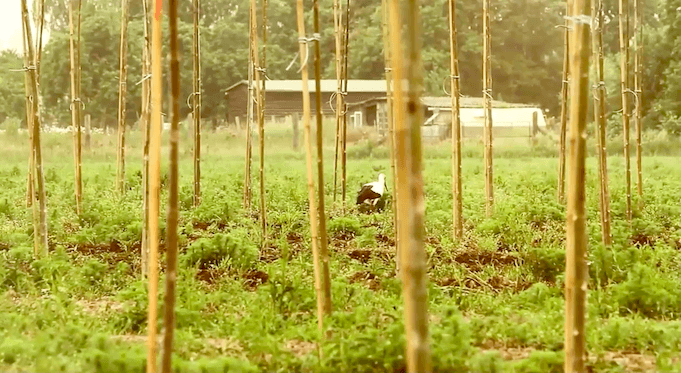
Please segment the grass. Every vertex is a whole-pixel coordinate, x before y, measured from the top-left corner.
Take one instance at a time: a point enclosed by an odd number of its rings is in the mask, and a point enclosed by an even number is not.
[[[272,127],[267,142],[266,182],[270,240],[262,246],[257,218],[241,208],[244,138],[232,132],[206,133],[203,137],[203,203],[199,208],[191,208],[192,174],[190,140],[182,139],[180,242],[175,363],[179,372],[395,372],[404,371],[404,338],[400,281],[395,276],[391,210],[375,215],[360,214],[352,206],[345,215],[331,197],[333,140],[326,132],[326,185],[329,214],[333,315],[326,320],[331,336],[321,344],[323,358],[319,359],[305,182],[304,153],[290,149],[290,130]],[[145,364],[147,300],[146,283],[139,279],[139,252],[141,232],[141,143],[138,132],[131,132],[125,196],[115,194],[115,135],[93,135],[92,149],[83,154],[83,213],[77,217],[74,206],[71,140],[67,135],[45,134],[44,143],[51,256],[33,260],[31,212],[25,205],[27,141],[23,134],[0,135],[0,181],[0,295],[0,370],[11,372],[141,372]],[[465,237],[460,243],[451,239],[451,183],[447,144],[427,146],[424,161],[431,345],[435,372],[562,372],[565,209],[555,198],[557,166],[554,147],[540,142],[534,149],[523,144],[500,147],[495,154],[495,216],[484,218],[482,147],[469,142],[463,164]],[[594,372],[623,372],[640,371],[681,372],[681,289],[681,214],[678,157],[649,156],[644,159],[645,209],[635,211],[632,229],[624,220],[623,159],[610,156],[614,246],[606,250],[599,241],[596,159],[588,159],[587,189],[590,275],[587,334],[590,366]],[[393,190],[385,146],[359,141],[348,148],[348,185],[350,206],[358,185],[374,179],[380,170],[388,175],[388,191]],[[161,238],[165,235],[165,211],[162,207]],[[166,147],[162,159],[167,167]]]

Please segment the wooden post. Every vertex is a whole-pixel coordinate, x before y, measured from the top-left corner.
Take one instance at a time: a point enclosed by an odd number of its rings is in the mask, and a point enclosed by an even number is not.
[[[559,203],[563,203],[565,200],[566,146],[567,126],[568,104],[569,70],[570,63],[569,62],[569,24],[567,19],[564,26],[564,53],[561,90],[561,106],[560,129],[559,158],[559,172],[558,179],[557,196]],[[569,4],[570,0],[566,0],[566,15],[569,16],[571,11]]]
[[[298,113],[293,113],[291,116],[292,127],[293,133],[293,143],[292,145],[294,150],[298,150],[299,142],[299,130],[298,125],[299,127],[299,122]]]
[[[201,172],[200,168],[201,158],[201,119],[202,97],[201,60],[200,37],[199,20],[200,22],[200,0],[193,0],[193,20],[194,24],[193,39],[193,99],[192,106],[193,110],[192,114],[194,137],[194,190],[193,203],[195,207],[200,204],[201,196]]]
[[[630,118],[629,95],[631,93],[629,81],[629,37],[628,33],[629,9],[629,0],[619,0],[619,29],[620,51],[620,68],[621,72],[620,79],[622,106],[622,117],[624,152],[625,163],[626,207],[626,218],[631,225],[632,216],[631,199],[631,176],[630,153],[629,143],[630,141]]]
[[[331,299],[328,244],[326,228],[325,206],[323,154],[323,121],[321,105],[321,59],[320,42],[319,38],[315,38],[315,48],[314,63],[316,90],[315,94],[316,116],[317,163],[318,185],[318,206],[320,241],[320,253],[322,264],[322,274],[324,281],[324,309],[326,314],[330,314],[332,305]],[[313,15],[314,33],[318,36],[320,32],[319,15],[319,0],[313,0]]]
[[[460,113],[460,77],[458,55],[457,33],[456,22],[456,0],[449,0],[450,36],[450,51],[451,55],[450,64],[450,69],[451,73],[450,82],[452,109],[452,180],[453,206],[453,238],[458,239],[463,238],[462,195],[461,160],[461,136]]]
[[[123,193],[125,180],[125,138],[126,126],[125,122],[126,108],[127,80],[127,32],[129,12],[129,0],[121,0],[121,20],[120,49],[119,72],[119,89],[118,112],[118,138],[117,161],[117,169],[116,188],[119,193]]]
[[[178,205],[178,196],[179,172],[178,167],[180,111],[179,106],[180,82],[179,59],[178,26],[178,0],[169,0],[168,8],[169,14],[170,54],[171,114],[169,175],[169,192],[167,222],[166,226],[167,236],[166,240],[167,248],[166,256],[167,260],[166,278],[166,287],[164,303],[164,331],[162,365],[161,373],[172,373],[172,354],[175,323],[175,305],[177,277],[178,227],[179,212]]]
[[[484,126],[484,138],[485,152],[484,151],[485,172],[486,216],[491,217],[493,213],[493,143],[492,100],[492,86],[491,63],[491,45],[490,20],[491,0],[483,0],[483,87],[485,128]]]
[[[24,28],[24,34],[26,38],[26,50],[24,54],[24,62],[26,66],[25,73],[26,91],[31,103],[31,126],[33,133],[33,150],[35,158],[35,164],[34,177],[37,182],[37,198],[38,206],[33,202],[34,214],[34,254],[37,256],[43,256],[47,254],[48,248],[48,237],[47,214],[45,184],[41,144],[40,136],[41,132],[41,121],[39,101],[39,92],[37,82],[37,73],[34,67],[30,65],[35,62],[35,56],[33,46],[33,42],[26,0],[21,0],[22,14],[22,24]],[[34,210],[38,207],[38,211]]]
[[[384,52],[384,65],[386,84],[386,112],[389,134],[389,148],[391,164],[391,172],[393,184],[392,197],[393,222],[395,239],[396,252],[399,245],[398,222],[398,212],[397,203],[398,193],[396,167],[395,146],[395,136],[393,114],[393,107],[392,86],[393,82],[392,73],[391,48],[389,24],[390,14],[389,16],[388,0],[382,0],[382,21]],[[396,254],[396,270],[398,273],[400,269],[399,262],[399,258]]]
[[[423,243],[425,233],[424,222],[424,212],[421,143],[420,135],[423,113],[420,97],[423,87],[423,77],[421,57],[421,41],[419,4],[417,0],[407,1],[406,22],[406,40],[401,40],[400,0],[390,0],[391,38],[394,81],[397,82],[394,92],[396,143],[396,153],[398,180],[398,205],[401,241],[400,254],[404,304],[404,320],[407,344],[406,349],[407,373],[427,373],[432,371],[428,335],[428,327],[426,275],[426,255]],[[406,69],[405,80],[409,83],[406,101],[404,96],[403,69]],[[403,54],[401,46],[403,42],[407,50]],[[407,64],[403,63],[403,55],[407,56]]]
[[[143,230],[141,248],[141,274],[143,278],[147,276],[148,268],[149,242],[149,198],[150,194],[149,187],[149,162],[150,140],[151,114],[151,80],[149,79],[151,72],[151,42],[149,32],[149,4],[148,0],[143,0],[143,39],[142,72],[142,114],[143,150],[142,178],[143,208]]]
[[[585,324],[586,312],[586,295],[588,283],[586,215],[585,196],[586,151],[589,80],[589,49],[590,24],[582,20],[589,17],[590,0],[573,0],[571,26],[572,28],[570,57],[572,76],[570,107],[570,136],[568,180],[566,260],[565,299],[566,314],[565,323],[565,373],[586,373],[586,352]]]
[[[80,30],[80,22],[75,26],[73,18],[74,18],[73,3],[77,1],[78,5],[78,22],[80,19],[81,0],[72,0],[69,3],[69,39],[71,90],[71,103],[70,108],[72,116],[73,138],[74,143],[75,187],[76,212],[79,216],[81,212],[82,194],[81,158],[82,156],[81,133],[81,116],[82,102],[80,96],[80,73],[79,59],[78,57],[80,48],[79,37],[77,42],[75,38],[76,31],[75,27]]]
[[[159,227],[158,229],[160,190],[160,168],[162,120],[161,112],[162,106],[162,70],[161,51],[162,43],[161,34],[162,0],[154,0],[154,15],[152,21],[152,38],[151,42],[152,50],[151,60],[152,64],[151,107],[149,170],[149,233],[148,278],[149,282],[148,335],[147,373],[156,373],[157,369],[157,329],[158,263]]]
[[[644,204],[643,191],[642,164],[642,81],[642,59],[643,37],[642,0],[634,0],[634,49],[635,53],[634,58],[634,91],[636,100],[635,109],[636,147],[637,183],[638,204],[640,210]]]
[[[311,117],[310,95],[308,85],[308,70],[307,65],[309,50],[308,46],[309,40],[306,38],[303,5],[303,0],[297,0],[297,25],[299,40],[299,52],[301,67],[303,114],[303,123],[305,142],[308,197],[311,234],[311,245],[313,256],[314,275],[315,277],[314,285],[317,298],[317,310],[318,326],[320,333],[323,331],[323,319],[325,312],[325,295],[331,292],[324,289],[331,285],[324,282],[322,272],[319,248],[320,242],[319,242],[318,219],[314,186],[312,144],[311,127],[310,123]]]
[[[595,0],[595,4],[592,7],[592,17],[593,21],[592,32],[593,51],[596,82],[594,93],[594,117],[596,125],[597,141],[597,152],[599,160],[599,203],[600,217],[602,232],[602,241],[605,246],[610,246],[612,242],[610,216],[610,204],[607,167],[606,130],[605,111],[606,113],[606,96],[604,78],[604,57],[602,36],[603,32],[604,19],[603,0]]]

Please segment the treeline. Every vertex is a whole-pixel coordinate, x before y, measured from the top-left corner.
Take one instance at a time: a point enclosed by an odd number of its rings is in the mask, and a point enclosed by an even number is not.
[[[565,9],[565,0],[515,0],[493,2],[492,41],[493,96],[497,100],[537,104],[556,115],[559,107],[562,59],[562,26]],[[644,57],[644,110],[647,126],[663,127],[672,133],[680,133],[681,54],[681,0],[646,0],[645,4]],[[203,116],[214,123],[222,121],[228,109],[225,104],[224,89],[247,76],[248,24],[248,0],[203,0],[202,35],[203,94]],[[88,0],[83,3],[82,34],[82,90],[86,108],[96,126],[113,126],[116,122],[120,4],[119,0]],[[47,0],[48,26],[51,36],[44,52],[42,67],[42,92],[47,122],[69,123],[69,76],[67,0]],[[353,0],[350,19],[349,75],[351,79],[382,79],[384,66],[380,8],[374,0]],[[443,85],[449,74],[448,26],[446,0],[423,0],[422,5],[424,40],[423,56],[427,94],[444,96]],[[272,79],[297,79],[298,60],[288,72],[286,68],[296,56],[298,46],[293,2],[286,0],[269,0],[268,17],[267,76]],[[481,96],[481,1],[458,1],[460,60],[462,94]],[[128,125],[135,124],[140,112],[141,74],[142,16],[141,2],[132,1],[129,29]],[[8,69],[22,67],[21,57],[4,51],[0,56],[0,117],[23,118],[23,75]],[[621,106],[619,99],[619,68],[616,2],[608,2],[605,30],[608,111],[613,116]],[[180,25],[182,97],[190,95],[192,73],[190,56],[192,35],[191,2],[184,2],[180,10]],[[334,54],[332,0],[321,0],[322,62],[325,78],[334,79]],[[185,106],[182,113],[189,114],[189,108]]]

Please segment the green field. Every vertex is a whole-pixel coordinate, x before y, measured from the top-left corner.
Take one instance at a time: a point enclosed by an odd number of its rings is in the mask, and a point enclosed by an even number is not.
[[[266,154],[266,182],[270,240],[262,247],[257,215],[242,209],[243,137],[228,132],[204,133],[203,204],[192,209],[192,164],[188,138],[181,139],[180,244],[175,362],[179,372],[401,372],[404,367],[404,335],[400,281],[395,276],[392,210],[371,216],[356,212],[353,201],[360,184],[374,180],[379,171],[388,174],[388,191],[394,192],[386,147],[355,143],[348,149],[348,212],[332,201],[332,142],[327,135],[326,183],[331,261],[333,313],[326,321],[330,331],[320,358],[315,345],[318,339],[303,150],[292,151],[287,131],[271,131]],[[147,282],[140,280],[141,192],[140,137],[135,131],[129,137],[126,195],[114,193],[116,135],[95,135],[83,161],[84,190],[82,215],[76,216],[74,204],[71,136],[46,133],[43,139],[51,253],[47,258],[33,259],[31,211],[25,204],[28,139],[22,134],[0,134],[0,256],[0,372],[143,372],[146,362]],[[482,146],[467,144],[463,164],[465,239],[456,243],[451,238],[451,169],[448,144],[427,146],[424,161],[431,345],[435,372],[562,372],[563,353],[565,207],[556,202],[557,160],[552,146],[498,148],[494,162],[495,217],[484,218]],[[624,169],[622,156],[609,157],[614,246],[606,250],[600,242],[596,159],[588,159],[587,196],[590,274],[587,333],[590,366],[593,372],[681,372],[681,186],[679,157],[647,156],[644,160],[645,209],[635,211],[631,229],[624,219]],[[165,237],[165,189],[162,202],[161,237]],[[164,138],[163,175],[167,167],[167,142]],[[254,171],[254,207],[259,197]]]

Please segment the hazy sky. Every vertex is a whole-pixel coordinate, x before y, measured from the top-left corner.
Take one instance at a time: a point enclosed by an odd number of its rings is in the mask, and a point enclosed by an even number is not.
[[[22,40],[21,15],[21,0],[0,0],[0,50],[12,49],[20,53],[23,53]],[[32,9],[33,0],[27,0],[29,10]],[[48,36],[46,31],[44,37],[44,43],[48,37]],[[35,32],[33,32],[33,38],[35,38]]]

